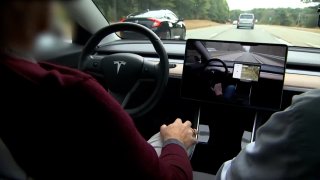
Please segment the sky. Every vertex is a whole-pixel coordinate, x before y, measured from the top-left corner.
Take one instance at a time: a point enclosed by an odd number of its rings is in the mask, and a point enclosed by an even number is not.
[[[302,3],[301,0],[227,0],[230,10],[238,9],[243,10],[250,10],[256,8],[285,8],[289,7],[294,8],[301,8],[306,7],[312,5],[310,4]]]

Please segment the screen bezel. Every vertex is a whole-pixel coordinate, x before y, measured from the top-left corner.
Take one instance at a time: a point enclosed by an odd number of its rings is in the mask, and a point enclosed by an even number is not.
[[[232,106],[239,107],[250,108],[248,109],[265,110],[277,111],[282,108],[283,94],[284,86],[284,82],[286,74],[287,59],[288,53],[288,46],[285,44],[281,44],[263,43],[251,42],[231,41],[212,40],[200,39],[187,39],[185,49],[184,60],[182,72],[182,76],[180,88],[180,97],[183,99],[199,102],[215,104]],[[189,97],[184,97],[182,91],[183,93],[183,87],[185,72],[184,74],[184,69],[186,64],[187,52],[188,43],[194,42],[195,41],[199,41],[203,42],[204,41],[208,42],[225,43],[233,43],[240,44],[243,46],[256,46],[260,45],[281,47],[285,48],[285,54],[284,59],[285,57],[284,66],[284,72],[282,82],[281,94],[280,103],[278,108],[264,107],[261,106],[243,105],[228,103],[213,101],[200,99],[196,99]],[[261,72],[261,65],[260,67],[259,76]]]

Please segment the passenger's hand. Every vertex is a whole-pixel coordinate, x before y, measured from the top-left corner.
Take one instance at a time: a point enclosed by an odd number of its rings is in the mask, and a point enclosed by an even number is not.
[[[186,149],[189,149],[192,145],[196,143],[196,130],[192,129],[191,126],[192,125],[190,121],[187,121],[183,123],[182,122],[179,118],[175,120],[175,122],[167,126],[168,125],[162,125],[160,129],[160,133],[163,139],[163,141],[165,141],[169,139],[176,139],[183,143],[185,145]]]

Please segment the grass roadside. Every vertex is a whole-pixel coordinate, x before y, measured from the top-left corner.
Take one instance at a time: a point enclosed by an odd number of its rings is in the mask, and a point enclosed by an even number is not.
[[[286,28],[298,30],[303,31],[311,32],[315,33],[319,33],[320,35],[320,28],[308,28],[300,27],[286,26],[274,25],[260,24],[263,25],[277,27],[284,28],[284,27]]]
[[[320,28],[310,28],[296,27],[288,27],[290,28],[298,30],[311,32],[318,33],[320,34]]]
[[[218,23],[208,20],[186,20],[184,21],[186,25],[186,29],[189,30],[200,28],[208,27],[213,26],[218,26],[223,24]]]

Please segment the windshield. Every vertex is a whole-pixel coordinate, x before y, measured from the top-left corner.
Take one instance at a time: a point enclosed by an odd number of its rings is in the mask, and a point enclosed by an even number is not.
[[[240,19],[253,19],[253,15],[240,15]]]
[[[123,22],[131,22],[141,24],[155,32],[161,39],[184,40],[191,38],[194,39],[206,39],[266,43],[285,44],[289,46],[296,46],[320,48],[320,30],[318,26],[319,13],[317,12],[320,0],[270,0],[266,1],[256,0],[159,0],[93,0],[98,7],[110,23]],[[128,32],[118,33],[122,38],[135,39],[143,39],[143,36],[138,36],[133,33]]]

